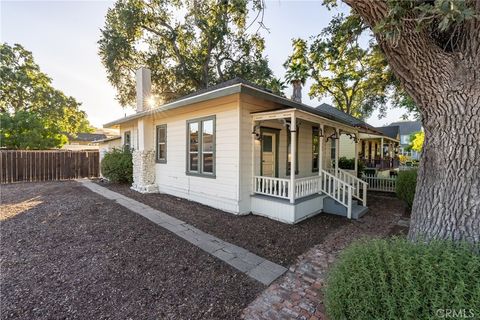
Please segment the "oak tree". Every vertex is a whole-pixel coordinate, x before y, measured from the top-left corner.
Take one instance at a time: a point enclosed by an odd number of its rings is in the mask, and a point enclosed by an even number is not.
[[[85,112],[79,109],[81,104],[71,97],[52,87],[51,79],[44,73],[40,69],[34,60],[32,53],[28,51],[18,44],[11,46],[4,42],[0,47],[0,147],[18,149],[43,149],[60,147],[68,141],[67,136],[73,136],[80,132],[87,132],[91,130]]]
[[[179,0],[175,1],[159,0],[117,0],[106,16],[106,21],[99,40],[100,56],[107,71],[108,79],[117,90],[117,97],[122,106],[126,106],[133,103],[135,96],[135,69],[146,65],[152,72],[152,91],[162,102],[169,101],[197,90],[205,88],[235,77],[241,77],[263,86],[269,86],[272,76],[267,59],[263,56],[264,42],[258,30],[254,30],[254,22],[248,23],[249,8],[261,12],[262,0],[251,1],[245,0],[228,1],[220,0]]]
[[[413,204],[411,224],[409,235],[411,239],[447,239],[480,243],[480,0],[431,0],[427,1],[407,0],[343,0],[359,15],[372,31],[394,74],[418,107],[424,128],[425,138],[418,174],[415,200]],[[328,0],[330,6],[336,0]]]

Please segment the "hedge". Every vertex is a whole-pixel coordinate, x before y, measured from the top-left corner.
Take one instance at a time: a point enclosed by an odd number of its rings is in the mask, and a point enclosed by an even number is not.
[[[479,247],[466,244],[456,244],[444,241],[427,244],[423,243],[412,243],[405,239],[394,238],[387,240],[374,240],[357,242],[344,251],[328,276],[325,294],[326,309],[330,319],[354,319],[358,320],[383,319],[437,319],[446,312],[480,316],[480,262]]]
[[[396,193],[397,197],[405,202],[410,209],[413,204],[415,194],[417,175],[417,170],[409,170],[407,171],[399,171],[396,182]]]

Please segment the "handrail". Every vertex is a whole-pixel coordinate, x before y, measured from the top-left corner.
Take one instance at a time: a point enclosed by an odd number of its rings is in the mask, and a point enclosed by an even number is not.
[[[353,187],[353,191],[352,196],[362,201],[362,205],[366,207],[367,197],[367,193],[368,183],[363,180],[344,170],[339,168],[338,169],[330,168],[329,171],[333,173],[336,177],[349,184]],[[335,169],[337,171],[335,174]]]
[[[353,186],[322,169],[322,177],[320,185],[321,191],[343,205],[347,208],[347,217],[351,220],[352,208],[352,202]]]

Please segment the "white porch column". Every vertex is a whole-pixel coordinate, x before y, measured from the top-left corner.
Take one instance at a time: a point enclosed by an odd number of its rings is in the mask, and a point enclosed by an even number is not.
[[[323,175],[322,174],[323,166],[323,157],[324,139],[324,125],[320,123],[319,128],[320,128],[319,133],[319,156],[318,160],[319,176]]]
[[[336,143],[335,152],[335,175],[337,178],[338,174],[338,171],[339,167],[338,162],[339,164],[339,156],[340,138],[340,130],[337,128],[335,128],[337,139],[335,139],[335,145]]]
[[[356,139],[355,144],[355,150],[354,169],[357,176],[358,176],[358,143],[361,141],[358,138],[359,135],[357,131],[355,138]]]
[[[291,119],[290,129],[291,137],[291,148],[290,153],[291,157],[290,166],[290,185],[291,189],[289,192],[290,203],[294,204],[295,200],[295,184],[296,162],[296,156],[297,148],[296,141],[297,143],[296,134],[297,134],[296,129],[297,129],[296,122],[296,116],[295,112],[292,112]]]
[[[380,149],[381,153],[380,151],[380,159],[383,160],[384,156],[383,148],[384,144],[384,139],[382,136],[381,140],[381,144]]]

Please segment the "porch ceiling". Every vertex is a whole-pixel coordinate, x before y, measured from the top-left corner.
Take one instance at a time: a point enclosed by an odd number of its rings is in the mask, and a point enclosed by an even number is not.
[[[279,109],[281,110],[276,110],[251,113],[253,121],[262,121],[278,119],[286,119],[291,118],[294,114],[297,119],[305,120],[312,123],[325,125],[339,129],[345,132],[358,134],[358,129],[349,125],[327,119],[323,117],[306,112],[301,110],[295,109]]]

